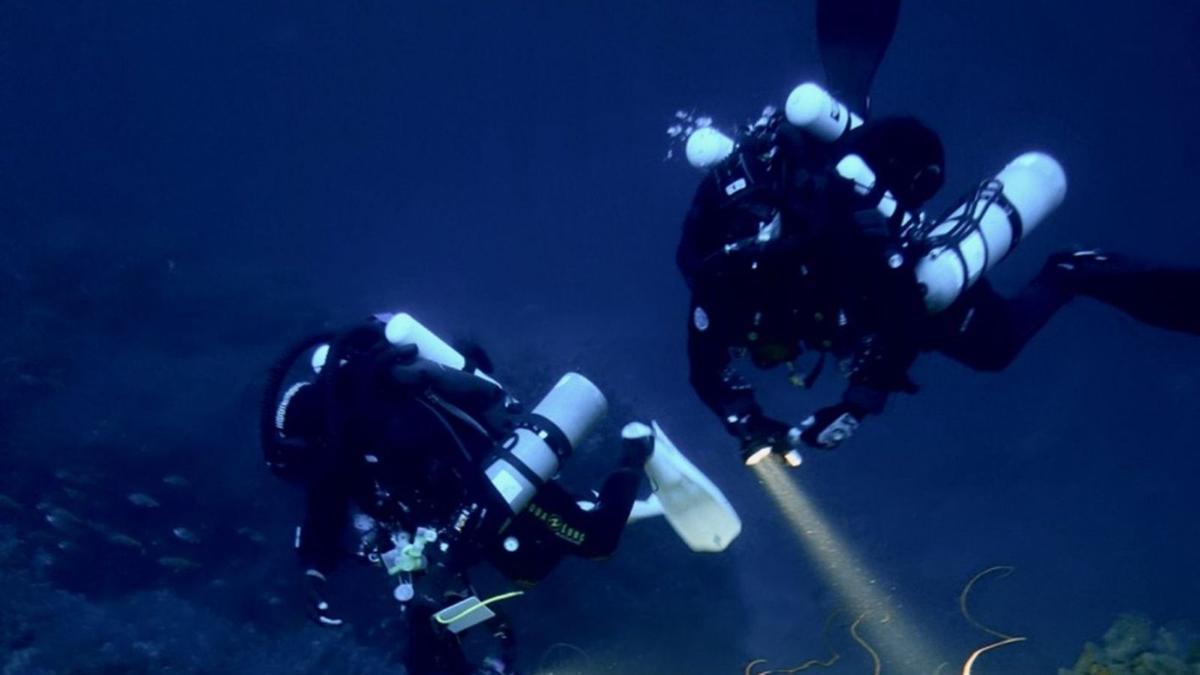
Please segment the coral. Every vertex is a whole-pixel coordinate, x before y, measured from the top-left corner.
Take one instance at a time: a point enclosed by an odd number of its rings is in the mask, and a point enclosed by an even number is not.
[[[1103,637],[1102,644],[1087,643],[1080,657],[1072,669],[1059,669],[1059,675],[1200,675],[1200,639],[1184,628],[1156,626],[1147,618],[1134,615],[1120,616]]]

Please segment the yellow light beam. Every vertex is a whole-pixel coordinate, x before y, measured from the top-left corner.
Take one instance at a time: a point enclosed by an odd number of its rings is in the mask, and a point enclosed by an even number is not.
[[[753,467],[768,493],[790,525],[790,529],[824,578],[847,606],[860,613],[875,613],[886,618],[871,629],[882,657],[900,673],[927,674],[942,660],[933,655],[942,651],[934,648],[912,628],[912,622],[908,621],[875,575],[857,558],[852,549],[838,535],[811,501],[796,485],[790,473],[776,461],[765,461]]]

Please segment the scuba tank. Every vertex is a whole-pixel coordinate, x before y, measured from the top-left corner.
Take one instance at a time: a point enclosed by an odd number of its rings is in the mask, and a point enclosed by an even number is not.
[[[785,115],[790,123],[827,143],[831,143],[839,139],[849,131],[863,125],[863,119],[849,110],[847,106],[835,99],[821,87],[814,83],[805,83],[795,88],[789,95],[785,105]]]
[[[391,316],[386,322],[385,335],[388,341],[394,345],[415,344],[418,348],[420,356],[456,370],[465,370],[467,362],[465,357],[443,340],[406,312]]]
[[[586,436],[590,429],[606,412],[608,402],[596,386],[579,373],[567,373],[525,419],[518,423],[515,431],[497,450],[496,454],[486,463],[485,473],[492,487],[513,516],[523,510],[543,483],[551,479],[557,473],[561,463]]]
[[[399,313],[387,319],[385,329],[386,340],[395,345],[416,344],[420,356],[452,369],[468,372],[503,389],[502,385],[482,370],[469,362],[467,358],[409,314]],[[511,403],[515,401],[509,397],[507,402]]]
[[[608,402],[597,387],[585,377],[576,373],[567,373],[531,412],[516,422],[515,429],[482,466],[484,474],[495,495],[500,498],[510,516],[523,511],[543,483],[554,477],[561,464],[586,437],[590,429],[606,412]],[[496,384],[494,380],[481,371],[472,367],[464,356],[410,315],[402,312],[387,319],[385,334],[389,342],[396,345],[415,344],[421,356],[456,370],[470,369],[471,374]]]
[[[928,248],[928,252],[917,262],[915,274],[924,291],[926,307],[931,314],[948,308],[956,299],[1013,250],[1016,245],[1063,202],[1068,182],[1062,166],[1052,157],[1044,153],[1030,152],[1017,157],[993,178],[984,181],[945,216],[922,228],[916,235]]]
[[[793,90],[788,96],[784,110],[784,116],[791,125],[826,143],[833,143],[842,137],[845,133],[862,125],[865,121],[815,83],[804,83]],[[736,141],[709,123],[692,125],[686,130],[685,155],[690,165],[697,169],[707,171],[727,159],[741,145],[742,135]],[[747,134],[753,135],[771,125],[771,118],[775,113],[774,108],[768,107],[758,121],[745,130]],[[668,133],[674,135],[678,126]]]
[[[714,127],[707,126],[698,128],[688,136],[685,146],[685,154],[690,165],[699,170],[708,170],[720,163],[732,154],[737,145],[734,140]]]
[[[994,177],[984,181],[941,218],[927,222],[922,214],[902,214],[899,232],[905,248],[917,245],[923,254],[916,264],[914,274],[922,289],[927,310],[932,314],[943,311],[1013,250],[1018,243],[1060,205],[1065,198],[1067,182],[1064,170],[1054,158],[1044,153],[1030,152],[1016,158]],[[892,218],[899,207],[891,192],[875,190],[876,175],[858,155],[850,154],[836,165],[837,174],[852,182],[859,196],[867,197],[884,218]],[[897,251],[887,263],[895,269],[904,263]]]

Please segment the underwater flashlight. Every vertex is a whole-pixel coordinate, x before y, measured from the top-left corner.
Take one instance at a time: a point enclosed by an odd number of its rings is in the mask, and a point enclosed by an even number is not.
[[[802,464],[802,456],[797,450],[791,449],[784,455],[784,459],[787,464],[793,468],[798,467]]]
[[[761,446],[756,449],[748,448],[743,451],[743,457],[746,466],[755,466],[771,455],[773,450],[772,446],[771,445]]]

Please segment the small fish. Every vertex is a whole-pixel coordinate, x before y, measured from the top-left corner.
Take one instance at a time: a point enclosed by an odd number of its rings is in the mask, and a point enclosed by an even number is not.
[[[159,565],[168,569],[174,572],[183,572],[200,568],[200,564],[187,558],[179,557],[161,557],[156,561]]]
[[[66,496],[75,501],[82,501],[87,498],[85,493],[77,489],[65,486],[62,486],[60,489]]]
[[[85,523],[75,515],[64,509],[56,507],[51,507],[45,516],[45,520],[54,528],[64,532],[76,532],[84,527]]]
[[[175,537],[185,542],[192,544],[198,544],[201,542],[201,538],[197,534],[186,528],[182,527],[177,527],[172,530]]]
[[[143,508],[157,508],[160,506],[159,502],[152,497],[143,493],[132,493],[127,496],[128,501],[134,505]]]
[[[55,476],[59,481],[74,484],[78,486],[92,486],[96,484],[95,480],[88,476],[66,470],[60,470],[55,472]]]
[[[241,527],[237,530],[237,534],[246,538],[256,544],[263,544],[266,540],[265,536],[260,532],[251,528],[245,527]]]
[[[162,478],[162,483],[178,488],[190,487],[190,481],[181,475],[173,474]]]
[[[145,548],[141,542],[127,535],[117,532],[115,532],[108,535],[106,540],[113,545],[142,550]]]

